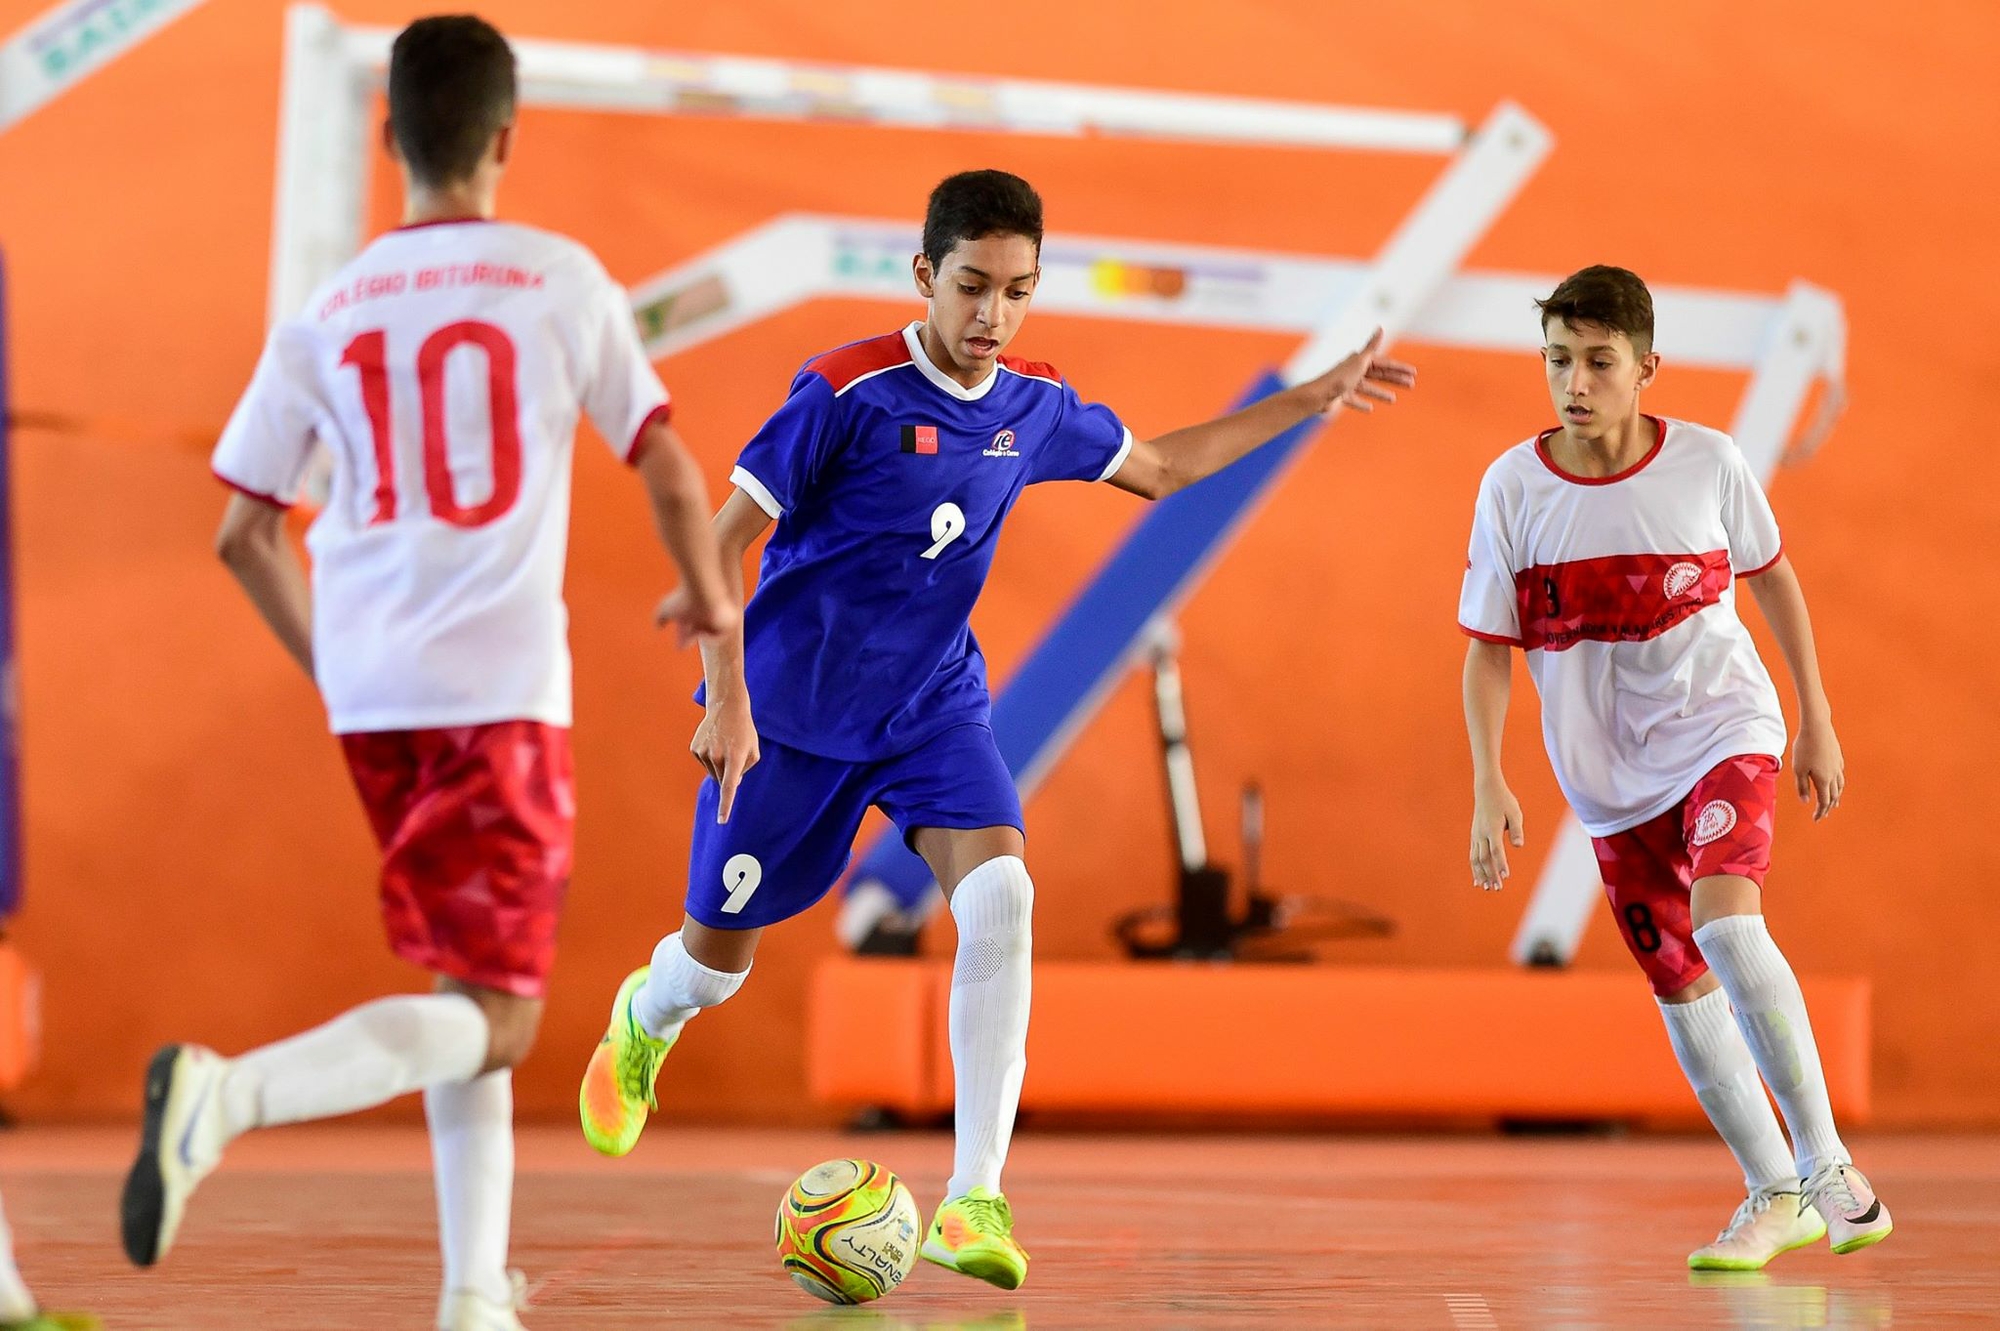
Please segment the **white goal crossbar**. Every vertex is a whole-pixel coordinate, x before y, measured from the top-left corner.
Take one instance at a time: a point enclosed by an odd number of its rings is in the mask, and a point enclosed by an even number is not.
[[[635,113],[859,123],[885,127],[1069,136],[1152,138],[1290,147],[1452,155],[1464,146],[1470,127],[1447,115],[823,64],[735,56],[673,53],[563,41],[515,39],[524,104]],[[288,11],[271,299],[274,319],[300,307],[313,285],[358,249],[362,217],[355,190],[366,165],[368,96],[382,86],[393,30],[345,26],[320,5],[295,5]]]

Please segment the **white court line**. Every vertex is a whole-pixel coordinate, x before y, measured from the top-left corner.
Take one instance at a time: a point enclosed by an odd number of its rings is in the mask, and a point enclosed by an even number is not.
[[[1444,1295],[1453,1325],[1459,1331],[1498,1331],[1499,1325],[1484,1297],[1470,1293],[1454,1293]]]

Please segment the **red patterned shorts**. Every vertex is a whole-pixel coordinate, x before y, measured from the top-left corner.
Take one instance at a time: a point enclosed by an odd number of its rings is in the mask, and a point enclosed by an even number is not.
[[[572,867],[576,807],[569,730],[539,722],[508,721],[460,727],[340,735],[350,771],[383,853],[380,895],[391,949],[406,961],[462,982],[524,997],[542,997],[553,961],[558,919]]]
[[[1704,975],[1708,968],[1692,938],[1691,888],[1701,878],[1717,875],[1739,875],[1762,886],[1769,867],[1773,834],[1778,762],[1767,755],[1728,758],[1702,777],[1679,805],[1634,828],[1593,840],[1603,884],[1625,941],[1660,997],[1676,993]]]

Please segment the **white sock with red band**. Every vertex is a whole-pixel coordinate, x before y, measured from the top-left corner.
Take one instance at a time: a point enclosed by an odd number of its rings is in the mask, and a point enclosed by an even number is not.
[[[410,1092],[475,1077],[486,1058],[490,1027],[479,1005],[460,993],[393,996],[361,1005],[312,1030],[232,1059],[221,1093],[227,1134],[232,1137],[250,1128],[336,1117],[380,1105]]]
[[[656,1039],[670,1038],[697,1012],[727,1000],[742,986],[750,970],[734,973],[712,969],[690,957],[678,931],[662,940],[654,951],[648,980],[633,997],[633,1011],[641,1027]]]
[[[501,1069],[465,1082],[446,1082],[425,1089],[424,1102],[431,1139],[446,1293],[468,1289],[502,1308],[511,1304],[512,1290],[507,1268],[514,1169],[513,1103],[511,1070]]]
[[[1762,915],[1734,915],[1715,920],[1694,931],[1695,941],[1728,995],[1742,1033],[1765,1081],[1778,1103],[1791,1134],[1799,1175],[1807,1178],[1825,1164],[1852,1160],[1834,1126],[1824,1073],[1799,985],[1791,968],[1772,940]]]
[[[954,1170],[945,1195],[953,1199],[978,1186],[997,1189],[1015,1121],[1026,1064],[1025,1044],[1030,1010],[1033,883],[1022,859],[1003,855],[978,866],[960,882],[949,903],[959,931],[951,988],[948,1023],[955,1085],[956,1135]]]
[[[1747,1191],[1797,1187],[1793,1156],[1761,1084],[1752,1054],[1731,1012],[1726,993],[1719,988],[1689,1003],[1659,1005],[1676,1058],[1709,1118],[1743,1170]]]

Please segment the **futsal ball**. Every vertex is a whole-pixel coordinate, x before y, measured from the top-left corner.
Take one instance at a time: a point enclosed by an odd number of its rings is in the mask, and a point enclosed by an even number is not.
[[[872,1301],[894,1290],[910,1274],[917,1260],[921,1233],[921,1218],[909,1190],[892,1172],[872,1161],[835,1158],[815,1166],[794,1182],[778,1208],[774,1236],[781,1266],[804,1291],[833,1304],[857,1304]]]

